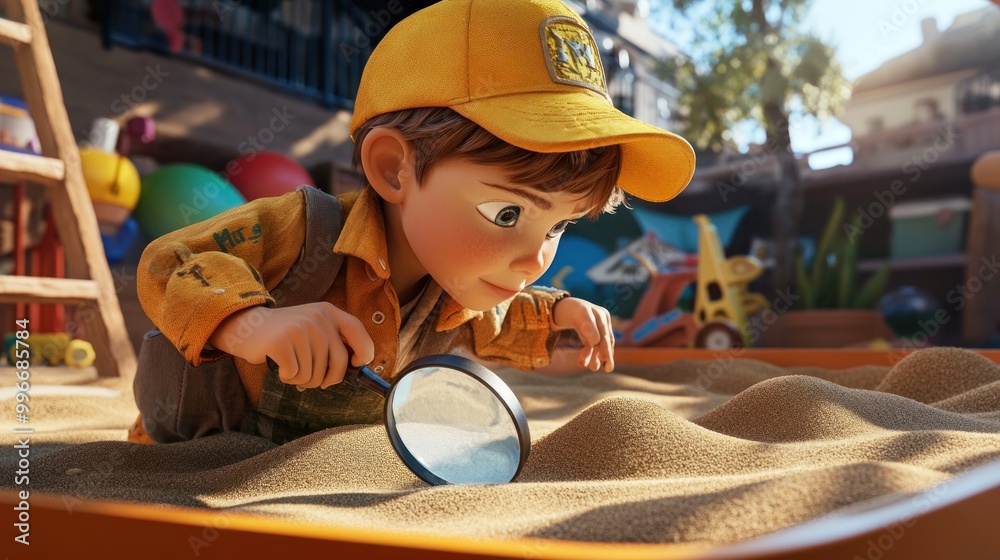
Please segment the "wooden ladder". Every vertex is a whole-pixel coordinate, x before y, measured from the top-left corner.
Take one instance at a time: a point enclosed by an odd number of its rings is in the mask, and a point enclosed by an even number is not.
[[[3,0],[7,19],[0,18],[0,40],[12,46],[25,99],[36,128],[42,152],[41,157],[0,150],[0,182],[12,183],[24,181],[43,185],[65,250],[67,278],[54,278],[0,275],[0,303],[26,302],[83,304],[76,314],[95,350],[97,371],[102,375],[118,376],[131,379],[135,374],[136,356],[128,335],[101,239],[95,214],[83,176],[79,152],[73,135],[45,28],[36,0]],[[1,325],[0,331],[15,331],[14,325]]]

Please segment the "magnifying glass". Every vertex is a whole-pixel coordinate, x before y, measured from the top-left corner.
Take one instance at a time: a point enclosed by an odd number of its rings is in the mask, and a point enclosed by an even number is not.
[[[449,354],[425,356],[410,363],[390,384],[367,367],[349,368],[342,383],[356,384],[385,398],[384,414],[386,430],[393,448],[402,461],[421,479],[433,485],[508,483],[518,475],[529,454],[530,436],[525,412],[510,388],[491,370],[469,359]],[[268,366],[276,373],[278,364],[267,357]]]

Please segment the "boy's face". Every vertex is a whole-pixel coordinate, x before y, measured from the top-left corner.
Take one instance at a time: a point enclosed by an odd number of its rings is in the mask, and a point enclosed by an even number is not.
[[[570,222],[585,216],[590,208],[587,201],[568,193],[539,191],[528,186],[512,184],[500,166],[475,164],[465,160],[453,159],[440,162],[425,174],[419,188],[409,189],[400,208],[402,226],[411,249],[426,271],[453,297],[466,308],[483,311],[493,308],[539,278],[551,264],[563,231]]]

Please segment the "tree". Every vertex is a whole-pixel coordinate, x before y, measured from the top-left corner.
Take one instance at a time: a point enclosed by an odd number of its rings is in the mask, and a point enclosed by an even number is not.
[[[689,57],[662,61],[657,67],[661,77],[676,84],[682,93],[679,111],[683,135],[701,150],[719,151],[724,145],[735,146],[733,130],[749,123],[763,128],[766,134],[765,151],[777,158],[781,172],[776,185],[772,224],[772,233],[776,249],[773,285],[779,289],[789,286],[793,275],[794,251],[788,249],[797,238],[802,208],[799,167],[792,150],[789,126],[790,114],[811,115],[823,119],[839,113],[850,94],[850,86],[834,56],[833,48],[805,30],[803,21],[811,0],[661,0],[653,14],[664,18],[673,7],[672,16],[680,16],[692,38],[681,46]]]

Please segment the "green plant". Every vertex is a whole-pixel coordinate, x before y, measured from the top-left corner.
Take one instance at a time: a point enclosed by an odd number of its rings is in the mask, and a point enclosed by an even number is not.
[[[819,241],[810,270],[806,270],[804,261],[800,256],[796,261],[796,282],[802,309],[873,309],[887,286],[890,272],[889,263],[884,263],[858,290],[857,271],[859,234],[849,236],[847,232],[862,232],[860,212],[855,216],[850,226],[845,226],[845,204],[843,199],[838,197]]]

